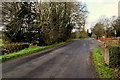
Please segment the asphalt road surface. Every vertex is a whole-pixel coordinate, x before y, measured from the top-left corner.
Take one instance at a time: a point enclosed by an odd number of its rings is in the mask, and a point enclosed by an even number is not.
[[[90,49],[98,46],[96,44],[97,44],[98,44],[95,40],[90,39],[86,39],[84,40],[78,40],[74,41],[71,43],[67,45],[60,48],[59,48],[47,53],[47,54],[40,56],[33,57],[29,58],[29,56],[25,57],[23,60],[17,59],[11,60],[3,63],[3,78],[96,78],[96,75],[95,70],[92,64],[91,65],[90,53]],[[39,52],[35,54],[39,54],[41,52]],[[94,43],[96,42],[96,43],[95,45],[92,43]]]

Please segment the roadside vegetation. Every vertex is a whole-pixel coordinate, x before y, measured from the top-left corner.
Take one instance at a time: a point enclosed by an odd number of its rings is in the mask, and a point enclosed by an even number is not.
[[[8,59],[14,58],[32,53],[60,45],[69,41],[73,41],[71,40],[74,39],[84,38],[88,37],[88,33],[86,32],[84,27],[88,13],[87,6],[84,4],[80,2],[72,2],[74,3],[68,2],[50,2],[48,3],[36,1],[37,2],[29,2],[31,3],[25,2],[3,2],[2,5],[3,26],[4,26],[3,30],[1,31],[2,33],[2,40],[4,41],[3,44],[1,42],[0,44],[2,47],[2,55],[0,56],[3,61],[10,60]],[[75,33],[71,31],[74,29],[76,29]],[[33,45],[33,47],[32,48],[29,46]],[[78,25],[78,27],[74,26],[77,25]],[[80,33],[82,34],[77,34]]]
[[[0,47],[1,46],[4,44],[0,43]]]
[[[20,51],[8,54],[4,55],[2,55],[1,54],[0,59],[2,62],[12,59],[23,56],[33,53],[43,50],[51,48],[65,44],[67,42],[62,42],[60,43],[47,46],[38,46],[34,47],[36,46],[32,47],[26,48]]]
[[[92,51],[92,61],[95,67],[96,71],[98,74],[98,78],[117,78],[117,74],[115,72],[114,73],[112,68],[108,68],[110,67],[105,64],[103,55],[101,53],[100,49],[98,48],[94,49]]]
[[[33,53],[38,52],[42,50],[43,50],[55,47],[65,44],[67,44],[67,43],[72,41],[75,40],[88,39],[86,38],[81,38],[77,39],[70,39],[65,42],[61,42],[59,43],[46,46],[33,46],[35,45],[29,46],[29,44],[25,43],[23,43],[19,44],[21,43],[16,43],[4,46],[2,47],[6,47],[6,49],[4,48],[2,51],[2,53],[6,53],[5,54],[0,56],[0,60],[3,62],[5,62],[5,61],[19,57],[28,55]]]
[[[1,46],[5,45],[2,43],[2,39],[0,39],[0,46]]]
[[[120,79],[120,45],[107,45],[107,47],[106,47],[109,51],[109,67],[113,68],[116,73],[117,73]]]

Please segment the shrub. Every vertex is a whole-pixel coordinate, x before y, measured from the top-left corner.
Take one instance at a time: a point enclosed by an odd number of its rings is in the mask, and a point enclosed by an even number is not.
[[[29,43],[11,43],[2,47],[2,55],[11,53],[16,52],[29,47]]]
[[[118,67],[120,67],[120,46],[118,45],[108,45],[107,47],[109,51],[110,55],[109,62],[110,60],[109,65],[111,67],[115,67],[113,68]]]

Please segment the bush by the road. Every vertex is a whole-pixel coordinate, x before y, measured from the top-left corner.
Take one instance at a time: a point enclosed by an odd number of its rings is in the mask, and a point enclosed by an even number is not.
[[[101,52],[99,48],[95,48],[97,49],[92,50],[92,61],[96,69],[97,74],[98,72],[98,77],[101,78],[117,78],[117,74],[113,72],[111,68],[110,68],[105,64],[103,54],[102,56]]]
[[[12,44],[8,44],[2,47],[2,55],[11,53],[16,52],[29,47],[29,43],[10,43]]]
[[[116,68],[120,67],[120,46],[118,45],[108,45],[107,47],[109,51],[110,56],[109,54],[110,57],[109,60],[109,66],[115,68]]]
[[[43,50],[57,46],[61,45],[66,43],[67,42],[62,42],[60,43],[47,46],[37,47],[32,47],[26,48],[18,52],[13,53],[9,54],[3,55],[0,56],[0,59],[2,62],[15,58],[22,56],[23,56],[33,53]]]

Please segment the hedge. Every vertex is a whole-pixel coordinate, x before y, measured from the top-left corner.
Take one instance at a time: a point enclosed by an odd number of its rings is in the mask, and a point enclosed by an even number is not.
[[[2,55],[11,53],[20,51],[21,50],[29,47],[29,43],[11,43],[4,46],[2,46]]]
[[[93,62],[95,69],[98,75],[98,78],[106,79],[105,78],[111,78],[112,79],[112,78],[117,78],[118,75],[116,73],[112,71],[112,68],[109,68],[109,66],[106,65],[105,61],[104,61],[104,58],[103,55],[101,53],[100,49],[98,48],[92,50],[92,62]],[[98,79],[99,80],[99,79]]]
[[[16,58],[22,56],[29,55],[29,54],[37,52],[43,50],[57,46],[61,45],[66,43],[67,42],[62,42],[60,43],[47,46],[31,47],[27,48],[26,48],[20,51],[9,54],[3,55],[0,56],[0,61],[4,62],[5,61]]]
[[[120,67],[120,46],[118,45],[108,45],[107,47],[109,51],[110,56],[109,61],[109,66],[112,67],[117,68],[115,67]]]

